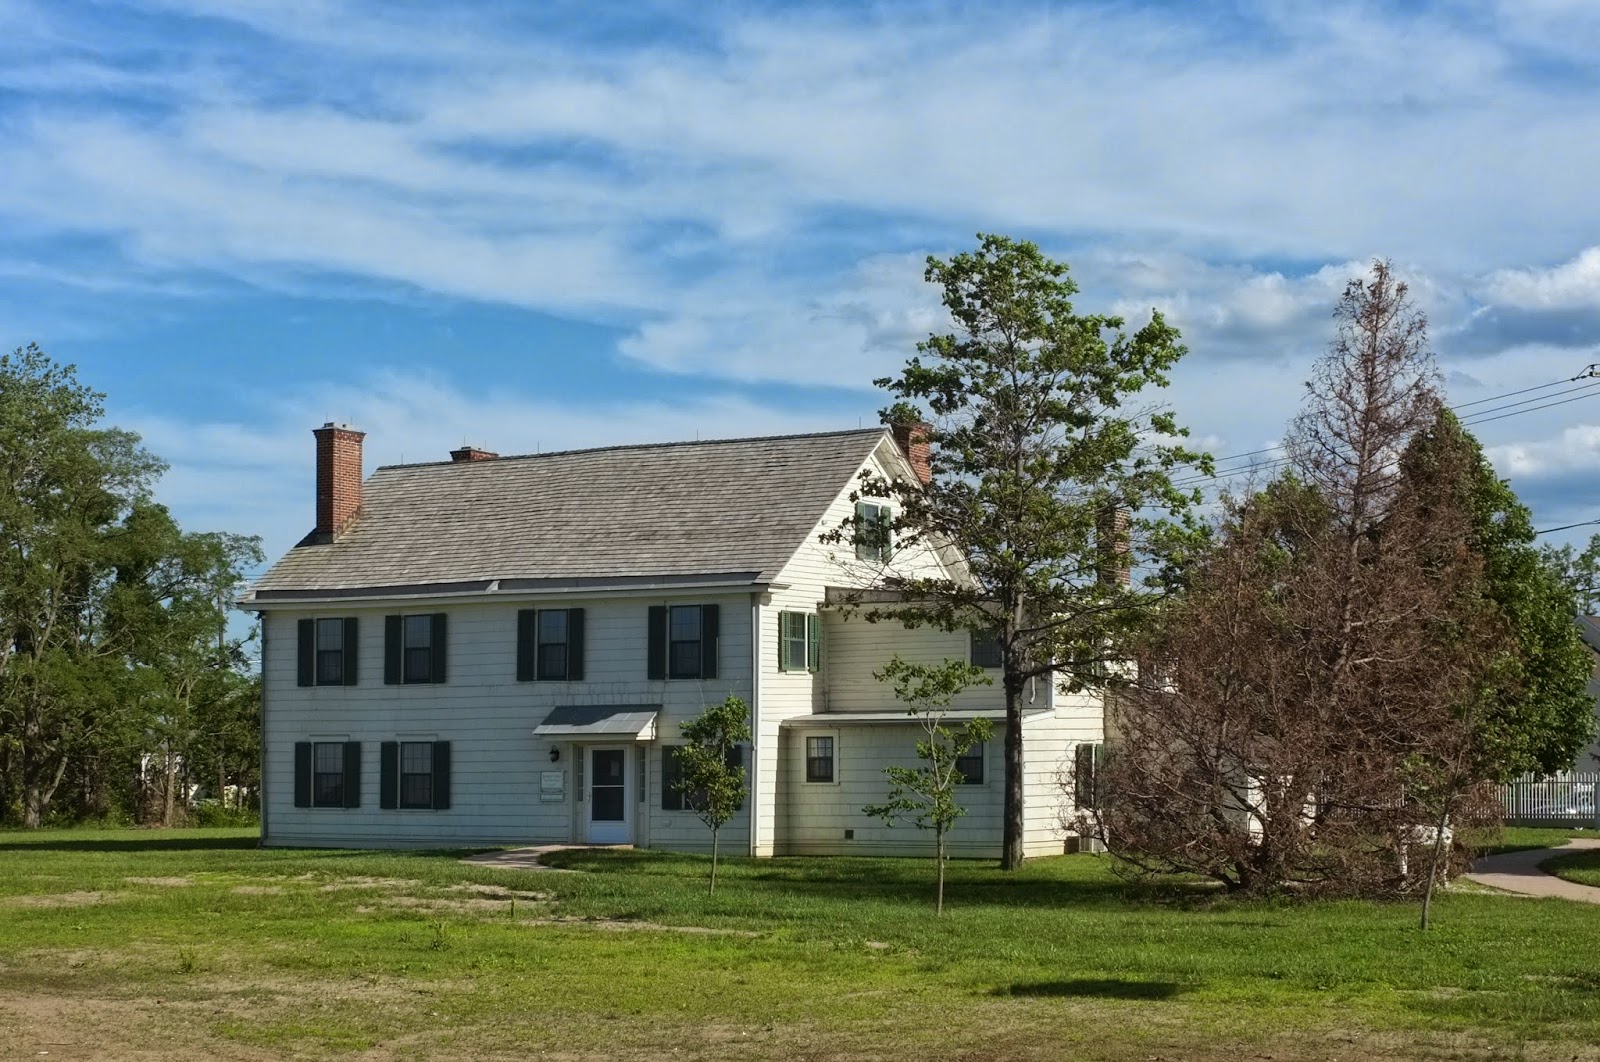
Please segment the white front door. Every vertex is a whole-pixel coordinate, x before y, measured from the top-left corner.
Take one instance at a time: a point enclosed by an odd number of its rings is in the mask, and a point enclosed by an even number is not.
[[[587,751],[589,771],[588,813],[586,837],[590,844],[627,844],[632,842],[631,803],[628,792],[629,764],[630,756],[627,746],[615,747],[592,747]]]

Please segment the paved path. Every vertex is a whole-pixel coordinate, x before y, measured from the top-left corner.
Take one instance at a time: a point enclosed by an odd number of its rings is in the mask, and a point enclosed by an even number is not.
[[[1554,897],[1583,902],[1600,904],[1600,888],[1567,881],[1541,870],[1539,864],[1557,855],[1582,850],[1600,848],[1600,839],[1574,839],[1562,847],[1519,851],[1490,856],[1480,859],[1466,877],[1476,883],[1505,891],[1533,897]]]
[[[549,853],[573,849],[614,848],[619,849],[631,849],[633,845],[587,845],[554,844],[479,853],[462,859],[462,863],[505,869],[552,871],[557,869],[542,863],[542,856]]]

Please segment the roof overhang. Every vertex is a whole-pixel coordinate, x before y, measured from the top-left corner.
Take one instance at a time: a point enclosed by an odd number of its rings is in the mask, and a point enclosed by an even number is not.
[[[534,738],[573,740],[609,740],[638,742],[654,740],[657,734],[657,721],[662,705],[592,705],[555,707],[533,730]]]
[[[517,578],[440,583],[309,589],[257,589],[240,597],[236,607],[250,611],[328,603],[379,602],[418,600],[442,603],[508,599],[606,595],[643,596],[714,590],[747,590],[780,586],[772,581],[770,573],[740,572],[696,575],[630,576],[535,579]]]
[[[874,726],[923,725],[926,718],[903,711],[885,712],[826,712],[790,718],[782,721],[779,727],[799,730],[816,729],[825,730],[856,726]],[[962,710],[945,712],[943,722],[957,724],[977,719],[984,719],[1003,724],[1006,714],[1003,708],[990,710]],[[1024,711],[1024,718],[1048,713],[1050,709],[1033,709]]]

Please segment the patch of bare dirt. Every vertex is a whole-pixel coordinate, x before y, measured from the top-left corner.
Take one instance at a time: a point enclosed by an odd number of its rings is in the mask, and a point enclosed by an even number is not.
[[[412,879],[402,879],[367,877],[351,877],[319,886],[321,891],[328,892],[358,889],[394,889],[411,888],[420,885],[419,881]]]
[[[124,881],[134,884],[146,885],[158,887],[179,888],[192,886],[194,882],[189,878],[172,876],[173,877],[124,877]]]
[[[653,931],[703,935],[715,935],[753,938],[763,936],[757,931],[695,926],[676,926],[637,920],[590,918],[575,916],[550,916],[517,920],[519,925],[536,926],[572,926],[613,931]]]
[[[41,895],[24,895],[8,897],[3,901],[6,906],[29,908],[64,908],[89,906],[116,901],[122,898],[122,894],[80,890],[65,893]]]
[[[545,902],[551,899],[551,894],[537,891],[519,891],[495,885],[472,883],[461,883],[448,887],[450,892],[467,892],[483,898],[507,901],[514,899],[525,902]]]
[[[284,891],[281,886],[259,885],[242,885],[234,887],[231,891],[236,894],[247,895],[281,895]]]

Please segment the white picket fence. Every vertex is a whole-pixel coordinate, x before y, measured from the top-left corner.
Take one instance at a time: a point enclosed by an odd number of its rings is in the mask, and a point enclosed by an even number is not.
[[[1583,826],[1600,828],[1600,809],[1597,805],[1597,795],[1600,791],[1600,773],[1568,773],[1546,778],[1529,775],[1501,786],[1500,791],[1506,822],[1511,825],[1546,826]]]

